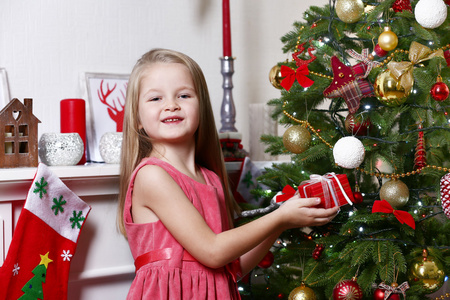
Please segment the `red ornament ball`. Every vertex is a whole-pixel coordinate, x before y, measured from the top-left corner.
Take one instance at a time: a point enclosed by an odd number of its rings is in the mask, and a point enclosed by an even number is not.
[[[353,280],[343,280],[336,284],[333,290],[333,300],[359,300],[363,299],[363,294],[362,290],[358,284],[357,283],[355,279],[351,279]]]
[[[258,264],[258,267],[263,268],[265,269],[270,267],[273,264],[274,260],[274,256],[272,252],[270,251],[269,251]]]
[[[353,193],[354,199],[353,203],[358,204],[363,202],[363,196],[361,192],[355,192]]]
[[[449,87],[443,82],[436,82],[431,88],[430,93],[433,99],[437,101],[442,101],[446,100],[449,96],[450,90],[449,92]]]
[[[357,114],[348,114],[345,119],[344,124],[347,132],[353,134],[353,135],[362,136],[367,135],[372,125],[370,118],[363,114],[359,113]]]
[[[377,56],[379,57],[383,57],[387,55],[388,53],[388,51],[383,50],[378,43],[375,47],[374,51]]]
[[[380,288],[378,288],[374,291],[373,298],[375,300],[384,300],[385,290]],[[399,300],[401,299],[399,295],[400,294],[397,294],[391,293],[389,297],[386,299],[391,300]]]

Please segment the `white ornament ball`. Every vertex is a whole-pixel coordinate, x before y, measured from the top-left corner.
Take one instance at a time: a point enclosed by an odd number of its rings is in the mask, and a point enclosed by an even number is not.
[[[417,4],[414,11],[416,21],[425,28],[433,29],[438,27],[446,20],[447,16],[447,9],[446,5],[443,0],[420,0]]]
[[[448,173],[442,177],[440,181],[440,196],[443,210],[445,215],[450,219],[450,173]]]
[[[363,162],[365,154],[365,150],[362,142],[358,139],[352,136],[348,136],[342,138],[336,142],[333,149],[333,153],[334,159],[336,164],[344,168],[349,169],[353,169],[359,166]]]

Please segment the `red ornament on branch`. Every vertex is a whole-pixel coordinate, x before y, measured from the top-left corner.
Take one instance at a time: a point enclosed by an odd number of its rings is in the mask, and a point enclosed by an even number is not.
[[[442,101],[446,100],[449,96],[450,90],[449,92],[449,87],[443,82],[442,81],[442,77],[439,75],[437,79],[437,81],[431,88],[430,93],[433,99],[437,101]]]
[[[424,133],[423,131],[419,131],[418,135],[418,139],[415,151],[414,168],[417,169],[422,168],[426,166],[426,153],[424,145]],[[419,124],[419,129],[423,128],[422,124]]]
[[[379,57],[383,57],[387,55],[388,53],[389,52],[384,50],[379,46],[381,45],[377,44],[374,49],[375,54]]]
[[[369,117],[365,116],[363,113],[359,113],[353,114],[349,113],[346,117],[344,123],[346,131],[351,134],[359,136],[363,136],[367,135],[370,130],[372,126],[372,124]]]
[[[320,244],[317,244],[312,254],[312,257],[316,260],[318,260],[322,254],[325,248],[324,245]]]
[[[385,290],[381,288],[377,288],[374,292],[373,297],[374,300],[385,300]],[[389,300],[400,300],[400,298],[399,294],[392,294],[386,299]]]
[[[392,6],[392,7],[395,12],[402,12],[403,10],[407,10],[412,12],[412,9],[411,5],[410,0],[396,0]]]
[[[440,195],[442,207],[445,215],[450,219],[450,173],[448,173],[442,177],[440,181]]]
[[[444,56],[446,60],[447,64],[447,67],[450,67],[450,49],[449,49],[445,51],[444,52]],[[450,5],[449,2],[450,4],[450,0],[447,0],[447,5]]]
[[[361,288],[356,281],[356,277],[351,280],[344,280],[337,283],[333,290],[333,300],[359,300],[363,299],[363,293]]]
[[[265,269],[270,267],[273,264],[274,260],[274,256],[272,252],[270,251],[269,251],[258,264],[258,267],[263,268]]]

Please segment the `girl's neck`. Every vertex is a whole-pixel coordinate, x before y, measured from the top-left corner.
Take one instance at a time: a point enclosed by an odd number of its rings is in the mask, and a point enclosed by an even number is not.
[[[195,162],[195,147],[184,147],[186,146],[179,147],[175,145],[154,145],[154,149],[150,156],[160,159],[169,163],[179,171],[192,178],[200,182],[204,182],[203,176]]]

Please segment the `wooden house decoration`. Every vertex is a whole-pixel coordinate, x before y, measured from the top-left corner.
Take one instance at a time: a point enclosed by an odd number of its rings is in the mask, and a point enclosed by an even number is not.
[[[14,97],[0,112],[0,168],[31,167],[38,167],[38,125],[41,121],[34,116],[32,112],[32,99],[25,98],[23,103]]]

